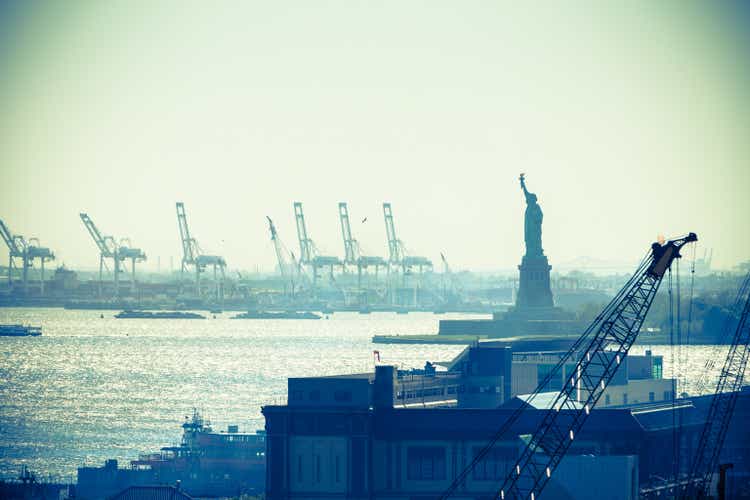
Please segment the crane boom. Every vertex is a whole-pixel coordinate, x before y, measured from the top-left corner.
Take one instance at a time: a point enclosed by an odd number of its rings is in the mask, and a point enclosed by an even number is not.
[[[11,257],[23,257],[23,247],[25,246],[22,241],[19,241],[12,233],[2,220],[0,220],[0,234],[8,247]]]
[[[359,256],[358,242],[353,238],[351,229],[347,203],[345,202],[339,202],[339,213],[345,253],[344,256],[344,261],[346,264],[355,265]]]
[[[386,202],[387,203],[383,203],[383,208],[389,252],[389,264],[395,265],[401,262],[403,255],[402,256],[401,242],[397,239],[391,204]]]
[[[680,498],[703,498],[707,495],[713,476],[719,465],[719,457],[744,378],[744,374],[750,354],[750,273],[748,273],[741,284],[733,311],[738,317],[732,343],[720,375],[703,430],[692,463],[686,490]],[[734,323],[729,319],[726,326],[728,331]]]
[[[269,225],[269,229],[271,234],[271,239],[274,245],[275,252],[280,272],[282,277],[286,278],[288,273],[287,264],[281,242],[274,224],[271,218],[267,216],[267,220]]]
[[[113,239],[111,237],[102,235],[102,234],[89,216],[85,213],[79,213],[80,217],[84,225],[100,251],[101,255],[108,258],[114,257],[116,246]]]
[[[297,233],[300,247],[300,257],[299,259],[302,264],[310,264],[314,256],[314,246],[312,241],[308,236],[303,210],[301,202],[294,202],[294,209]]]
[[[176,202],[176,209],[183,253],[182,266],[184,267],[189,264],[194,264],[197,254],[195,250],[196,245],[195,240],[191,237],[187,221],[184,203],[180,202]]]

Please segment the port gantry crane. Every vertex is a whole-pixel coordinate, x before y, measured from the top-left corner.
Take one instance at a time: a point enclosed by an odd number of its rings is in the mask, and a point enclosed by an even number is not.
[[[394,221],[391,203],[385,202],[383,205],[383,209],[389,253],[388,266],[389,275],[393,269],[401,270],[403,283],[404,287],[406,284],[406,276],[412,273],[414,268],[417,268],[420,277],[424,271],[433,269],[433,264],[431,260],[426,257],[409,255],[403,241],[397,238]],[[416,289],[415,291],[415,303],[416,301]]]
[[[358,288],[361,288],[362,273],[370,267],[375,267],[375,276],[377,280],[379,268],[383,267],[387,267],[388,263],[382,257],[363,255],[362,248],[358,241],[352,235],[348,207],[346,202],[339,202],[339,214],[345,253],[344,264],[349,265],[356,266],[357,270],[358,284]]]
[[[181,282],[190,265],[194,267],[196,279],[196,295],[201,297],[201,273],[205,272],[207,266],[212,266],[213,270],[213,276],[216,287],[216,300],[221,300],[223,297],[223,287],[225,278],[226,262],[223,257],[214,255],[204,255],[196,239],[191,236],[189,229],[185,210],[183,202],[176,202],[176,209],[183,254],[181,265]],[[218,274],[220,274],[220,280],[218,280]]]
[[[683,237],[668,241],[664,244],[655,243],[632,277],[555,366],[526,402],[529,402],[542,392],[553,377],[560,377],[564,365],[574,362],[573,374],[553,401],[533,433],[527,439],[527,444],[495,494],[495,499],[537,500],[558,465],[573,442],[635,341],[664,276],[674,260],[681,257],[680,250],[687,244],[698,240],[694,232]],[[521,416],[527,406],[522,404],[505,422],[443,494],[441,498],[449,498],[478,464]]]
[[[40,246],[39,239],[34,237],[27,240],[22,235],[14,235],[1,219],[0,221],[0,233],[8,248],[9,253],[8,276],[8,284],[12,286],[12,271],[15,267],[15,259],[21,259],[22,263],[22,281],[24,293],[28,293],[29,269],[33,267],[34,259],[40,259],[40,295],[44,295],[44,281],[45,261],[55,259],[54,253],[48,248]]]
[[[679,498],[683,499],[706,498],[714,474],[720,466],[719,462],[720,454],[743,381],[750,351],[750,273],[748,273],[741,284],[732,314],[726,325],[726,330],[730,332],[733,325],[732,317],[738,317],[730,348],[719,377],[713,397],[691,466],[688,478],[683,484],[683,488]]]
[[[313,268],[313,285],[315,285],[318,275],[318,269],[329,267],[330,277],[333,281],[333,271],[335,266],[343,266],[342,260],[335,256],[331,256],[321,255],[319,250],[313,241],[308,235],[301,202],[294,202],[294,207],[296,226],[300,249],[300,254],[299,261],[300,265],[307,265]]]
[[[113,265],[115,296],[119,296],[119,276],[121,272],[121,263],[126,260],[131,260],[131,292],[135,294],[136,288],[136,262],[141,262],[146,260],[146,255],[141,249],[132,247],[130,240],[126,238],[122,239],[118,245],[114,237],[103,235],[89,216],[85,213],[80,213],[79,215],[84,225],[100,251],[99,270],[99,288],[98,293],[101,298],[102,292],[103,269],[106,267],[105,259],[113,259]]]

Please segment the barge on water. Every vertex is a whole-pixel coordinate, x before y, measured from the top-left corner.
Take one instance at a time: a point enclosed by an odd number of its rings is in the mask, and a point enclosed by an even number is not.
[[[116,318],[121,319],[205,319],[205,317],[199,314],[190,312],[170,311],[159,311],[155,312],[151,311],[145,311],[125,310],[113,316]]]
[[[5,325],[0,325],[0,336],[20,337],[29,336],[39,336],[43,333],[41,327],[31,326],[27,326],[19,324],[7,324]]]
[[[279,312],[257,311],[247,311],[249,312],[236,315],[231,319],[308,319],[315,320],[322,319],[320,315],[310,312],[284,311]]]

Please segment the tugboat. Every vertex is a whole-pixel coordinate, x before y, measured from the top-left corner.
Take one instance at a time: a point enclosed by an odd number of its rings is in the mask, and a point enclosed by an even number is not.
[[[292,311],[278,312],[256,311],[248,311],[247,313],[243,313],[235,316],[231,319],[310,319],[315,320],[322,319],[320,315],[310,312],[302,312]]]
[[[25,336],[39,336],[43,333],[41,327],[30,326],[26,326],[19,324],[10,324],[8,325],[0,325],[0,336],[22,337]]]
[[[196,313],[175,311],[167,312],[161,312],[124,310],[113,317],[120,319],[205,319],[205,317]]]

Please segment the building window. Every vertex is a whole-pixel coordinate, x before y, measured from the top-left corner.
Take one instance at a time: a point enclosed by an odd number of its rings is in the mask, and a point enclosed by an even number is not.
[[[672,398],[672,392],[670,391],[664,391],[664,400],[671,400]]]
[[[538,364],[537,367],[537,385],[542,384],[547,376],[553,371],[556,365],[550,364]],[[552,377],[544,388],[545,391],[560,391],[562,388],[562,373]]]
[[[434,446],[414,446],[407,449],[407,479],[412,480],[442,480],[446,478],[446,455],[444,447]]]
[[[334,397],[335,401],[340,402],[347,402],[352,400],[352,395],[351,391],[346,391],[340,390],[334,392]]]
[[[655,400],[655,393],[653,392],[649,392],[649,402],[654,402]]]
[[[340,482],[340,458],[337,454],[337,456],[335,456],[335,482],[338,483]]]
[[[301,391],[294,391],[293,390],[291,399],[294,401],[299,401],[303,400],[303,392]]]
[[[319,455],[315,455],[315,473],[316,483],[320,483],[321,481],[321,464],[320,457]]]
[[[491,480],[495,481],[505,479],[508,471],[513,465],[517,458],[517,451],[515,448],[498,447],[492,449],[478,462],[473,471],[473,480]],[[477,447],[473,449],[473,454],[476,459],[482,449]]]
[[[318,390],[314,390],[309,392],[309,400],[312,401],[319,401],[320,399],[320,391]]]
[[[297,468],[297,476],[298,482],[303,482],[303,478],[302,455],[298,455]]]
[[[662,358],[660,357],[653,357],[652,372],[652,379],[662,379],[663,375],[663,371]]]
[[[628,404],[628,395],[627,393],[623,393],[623,404]]]
[[[606,394],[605,397],[605,406],[611,404],[611,398],[609,394]]]

